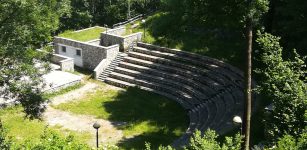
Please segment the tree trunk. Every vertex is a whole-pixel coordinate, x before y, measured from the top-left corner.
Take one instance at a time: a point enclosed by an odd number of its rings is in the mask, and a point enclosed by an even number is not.
[[[249,150],[250,136],[250,131],[251,111],[251,103],[252,99],[251,82],[252,62],[252,56],[251,58],[252,52],[252,43],[253,33],[252,29],[253,27],[252,20],[252,16],[248,15],[246,22],[246,30],[247,46],[246,61],[245,80],[245,92],[244,90],[245,96],[245,108],[243,122],[243,142],[242,149],[247,150]],[[248,1],[249,8],[251,8],[251,0]]]

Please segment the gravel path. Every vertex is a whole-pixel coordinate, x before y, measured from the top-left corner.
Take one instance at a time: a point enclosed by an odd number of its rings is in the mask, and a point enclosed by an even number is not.
[[[97,84],[90,82],[78,89],[56,97],[52,99],[50,104],[48,105],[46,110],[43,116],[44,120],[51,126],[60,126],[64,129],[67,129],[83,133],[87,132],[91,133],[93,138],[89,142],[90,145],[93,146],[95,145],[95,133],[96,135],[95,129],[91,126],[96,122],[101,123],[101,127],[99,130],[100,135],[99,140],[100,143],[112,143],[112,144],[116,143],[123,138],[123,134],[122,130],[117,129],[117,126],[124,124],[119,122],[111,122],[107,120],[97,119],[93,116],[85,115],[78,115],[63,111],[55,109],[52,106],[58,105],[62,103],[67,103],[76,100],[82,100],[82,97],[86,96],[87,93],[94,92],[99,88],[101,88],[101,86]],[[107,85],[102,87],[105,89],[119,89],[112,86]]]

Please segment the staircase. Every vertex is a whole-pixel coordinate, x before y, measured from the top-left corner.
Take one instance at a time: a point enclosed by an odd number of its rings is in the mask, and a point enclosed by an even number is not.
[[[110,64],[103,72],[99,75],[98,80],[102,81],[106,81],[105,80],[114,69],[118,66],[119,62],[121,62],[126,55],[127,57],[127,54],[120,52]]]
[[[233,116],[237,115],[242,116],[243,112],[243,73],[235,67],[215,59],[187,52],[160,47],[143,43],[137,43],[136,46],[132,46],[127,54],[123,54],[114,60],[109,67],[99,78],[103,81],[109,84],[125,88],[130,87],[137,87],[141,89],[150,91],[167,97],[179,103],[188,113],[190,120],[189,126],[185,134],[173,143],[173,147],[180,147],[188,143],[191,136],[196,129],[203,131],[207,130],[208,128],[216,130],[220,134],[226,133],[234,128],[232,121]]]

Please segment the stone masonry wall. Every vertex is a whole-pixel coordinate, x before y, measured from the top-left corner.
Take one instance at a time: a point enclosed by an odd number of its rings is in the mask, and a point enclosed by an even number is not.
[[[140,32],[132,34],[125,36],[118,35],[109,33],[108,31],[107,35],[104,31],[102,34],[101,32],[101,44],[107,46],[105,45],[110,45],[119,44],[120,48],[120,51],[124,51],[128,49],[132,42],[137,41],[135,42],[141,41],[142,37],[142,32]]]
[[[62,55],[54,54],[53,53],[51,60],[51,62],[59,65],[61,69],[61,71],[74,71],[74,59],[72,58],[67,57]]]
[[[114,50],[115,51],[119,51],[119,46],[117,45],[115,45],[108,47],[101,46],[89,44],[90,43],[82,42],[78,41],[60,37],[55,37],[54,41],[55,45],[55,50],[56,52],[59,51],[59,47],[58,44],[61,44],[73,47],[82,49],[82,55],[83,63],[83,67],[92,70],[96,69],[95,68],[103,59],[107,58],[107,50],[110,49]]]

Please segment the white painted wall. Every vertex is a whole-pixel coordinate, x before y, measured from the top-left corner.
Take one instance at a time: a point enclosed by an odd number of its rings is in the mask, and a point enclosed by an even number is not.
[[[62,55],[73,58],[74,59],[74,63],[76,66],[83,67],[83,62],[82,58],[83,54],[82,53],[82,49],[73,47],[60,44],[59,45],[59,54]],[[81,56],[78,56],[76,50],[81,50]],[[62,46],[65,46],[66,48],[66,52],[63,52],[62,50]]]

